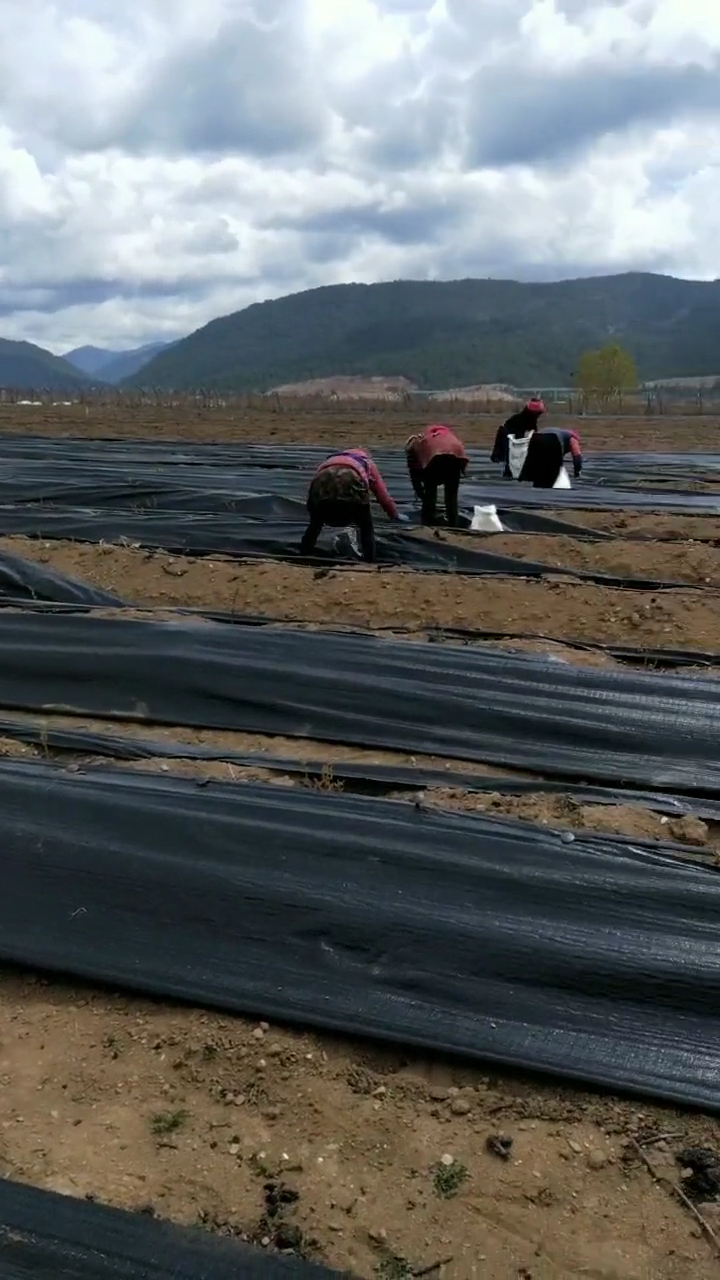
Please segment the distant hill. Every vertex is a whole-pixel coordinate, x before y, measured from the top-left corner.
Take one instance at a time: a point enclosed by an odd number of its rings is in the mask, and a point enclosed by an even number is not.
[[[177,389],[208,388],[264,391],[276,386],[336,375],[403,376],[425,390],[481,383],[500,383],[523,387],[568,385],[581,352],[613,338],[633,353],[642,379],[706,375],[716,372],[720,347],[720,283],[692,282],[659,275],[632,273],[540,284],[498,280],[435,282],[400,281],[370,285],[352,284],[325,287],[258,304],[213,321],[152,359],[132,381],[148,386]]]
[[[110,384],[118,384],[125,379],[132,379],[155,355],[175,344],[164,342],[157,342],[134,349],[125,351],[105,349],[92,346],[83,346],[65,354],[64,359],[89,376]]]
[[[91,385],[91,380],[64,358],[55,356],[47,350],[29,343],[0,339],[0,387],[13,389],[40,388],[68,391],[78,391]]]
[[[102,366],[100,375],[104,381],[113,384],[118,384],[127,379],[131,379],[143,370],[152,359],[175,344],[160,342],[146,345],[136,349],[117,353]]]
[[[415,384],[401,377],[336,376],[320,379],[316,379],[270,388],[270,392],[283,396],[315,396],[319,395],[341,399],[387,399],[398,400],[415,389]]]
[[[111,359],[114,359],[119,353],[89,345],[74,349],[63,354],[62,358],[86,375],[92,378],[99,376],[99,369]]]

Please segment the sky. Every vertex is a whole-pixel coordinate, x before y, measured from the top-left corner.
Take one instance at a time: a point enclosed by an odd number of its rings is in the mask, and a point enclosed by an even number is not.
[[[338,282],[495,276],[541,280],[643,269],[705,280],[720,276],[720,4],[715,0],[168,0],[0,0],[0,336],[36,342],[57,352],[87,343],[118,348],[182,336],[214,318],[263,299]]]

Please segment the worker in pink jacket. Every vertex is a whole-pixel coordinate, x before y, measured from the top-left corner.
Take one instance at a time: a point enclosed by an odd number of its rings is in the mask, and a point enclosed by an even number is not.
[[[391,520],[406,522],[408,518],[400,514],[385,485],[378,469],[368,452],[363,449],[351,449],[328,458],[319,466],[310,485],[307,502],[310,521],[300,545],[301,554],[306,555],[314,550],[320,533],[326,524],[337,529],[355,525],[359,531],[363,559],[368,562],[375,561],[375,542],[371,503],[371,495],[375,498]]]
[[[440,485],[444,487],[446,521],[449,526],[457,527],[459,522],[458,509],[458,497],[460,481],[469,463],[463,444],[457,435],[448,426],[435,424],[408,438],[405,447],[407,464],[413,488],[422,505],[422,522],[430,526],[436,523],[437,507],[437,492]]]

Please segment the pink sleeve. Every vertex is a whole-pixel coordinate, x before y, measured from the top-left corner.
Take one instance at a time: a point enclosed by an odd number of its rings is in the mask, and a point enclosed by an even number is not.
[[[395,520],[398,515],[398,510],[393,500],[390,496],[382,478],[376,465],[371,463],[369,469],[369,481],[370,487],[378,502],[390,519]]]
[[[576,458],[581,456],[581,448],[579,436],[575,432],[571,432],[569,444],[570,446],[570,451],[573,457]]]

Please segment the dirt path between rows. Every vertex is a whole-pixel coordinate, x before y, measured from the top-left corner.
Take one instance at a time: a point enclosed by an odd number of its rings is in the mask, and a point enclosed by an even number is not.
[[[618,511],[585,511],[575,510],[559,513],[557,509],[550,508],[537,513],[549,518],[566,520],[570,523],[619,537],[646,537],[687,542],[720,540],[720,517],[704,516],[691,516],[648,512]],[[657,555],[663,556],[665,546],[658,548]]]
[[[593,543],[562,536],[498,534],[483,538],[477,549],[496,554],[537,561],[553,567],[605,574],[612,576],[692,583],[720,587],[720,548],[699,543],[685,542],[656,543],[617,538],[610,541]]]
[[[256,782],[331,792],[378,795],[408,803],[533,822],[552,829],[625,836],[640,840],[669,841],[704,851],[710,857],[720,856],[720,824],[702,821],[687,813],[668,817],[645,807],[620,803],[610,805],[580,802],[568,794],[535,792],[515,795],[473,789],[472,777],[530,781],[537,775],[492,765],[361,748],[345,747],[309,739],[278,738],[259,735],[141,725],[58,715],[40,716],[5,712],[3,719],[37,730],[42,740],[38,745],[26,744],[11,736],[0,737],[0,758],[35,759],[82,771],[111,767],[202,778],[228,785]],[[148,759],[124,761],[80,751],[58,750],[49,744],[47,734],[64,729],[123,738],[128,744],[150,740],[158,744],[158,754]],[[342,766],[349,764],[367,769],[371,776],[376,766],[469,774],[467,786],[417,783],[414,788],[375,784],[342,778]],[[162,753],[164,746],[211,749],[219,758],[202,760]],[[283,769],[275,760],[308,765],[308,772]],[[257,756],[251,765],[239,763],[231,757],[238,754]],[[310,769],[310,764],[320,766],[319,772]]]
[[[367,1279],[405,1280],[416,1270],[452,1258],[441,1272],[445,1280],[518,1280],[576,1280],[582,1274],[600,1280],[705,1280],[716,1273],[711,1249],[691,1219],[626,1149],[628,1134],[663,1139],[646,1148],[658,1170],[678,1177],[673,1154],[688,1145],[706,1145],[718,1136],[715,1123],[671,1110],[622,1102],[467,1066],[217,1016],[6,974],[0,983],[6,1033],[0,1053],[3,1117],[0,1156],[3,1174],[66,1194],[83,1196],[313,1257]],[[486,1142],[497,1134],[513,1139],[508,1161],[489,1153]]]
[[[493,579],[394,570],[360,569],[316,570],[310,567],[267,561],[237,562],[216,558],[198,559],[120,547],[2,538],[0,548],[36,561],[116,594],[132,604],[169,608],[185,605],[302,621],[365,627],[424,627],[445,625],[497,631],[540,633],[556,639],[715,651],[720,648],[720,592],[706,589],[652,593],[553,580]]]

